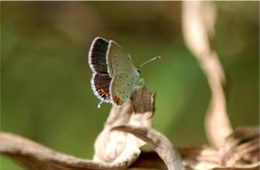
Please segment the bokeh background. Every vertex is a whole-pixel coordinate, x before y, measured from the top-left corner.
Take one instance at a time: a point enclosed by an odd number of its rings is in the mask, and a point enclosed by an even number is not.
[[[26,137],[58,151],[84,158],[91,159],[93,154],[93,144],[96,137],[101,130],[111,108],[111,104],[103,104],[101,109],[97,109],[98,100],[94,95],[90,86],[91,71],[88,65],[87,56],[91,41],[97,36],[101,36],[107,39],[112,39],[121,45],[131,56],[136,66],[153,57],[159,55],[163,58],[142,67],[142,76],[148,89],[156,92],[156,111],[153,124],[155,128],[163,133],[177,146],[193,146],[207,144],[204,128],[204,118],[211,94],[207,81],[197,62],[184,44],[181,28],[181,2],[1,2],[1,130],[17,134]],[[227,97],[228,111],[233,127],[258,125],[259,121],[258,115],[259,111],[259,2],[216,2],[217,10],[216,37],[214,43],[227,77]],[[1,156],[1,169],[23,169],[8,158]]]

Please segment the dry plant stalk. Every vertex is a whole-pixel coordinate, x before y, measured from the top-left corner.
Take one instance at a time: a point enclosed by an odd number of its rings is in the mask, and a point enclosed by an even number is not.
[[[183,32],[185,41],[188,47],[194,55],[194,56],[198,61],[208,80],[212,92],[212,96],[207,114],[206,113],[205,126],[206,134],[211,145],[215,148],[212,153],[215,158],[211,162],[215,170],[216,169],[255,169],[259,168],[259,146],[259,127],[253,128],[238,128],[233,131],[226,110],[226,100],[224,91],[225,81],[224,71],[223,70],[216,51],[210,46],[210,40],[213,40],[215,32],[214,27],[217,14],[214,2],[190,1],[183,1]],[[198,165],[202,163],[204,161],[199,161]],[[206,150],[202,149],[199,154]],[[201,166],[196,169],[203,169]],[[201,157],[196,156],[196,159]]]
[[[111,111],[102,131],[98,136],[95,143],[95,154],[93,160],[81,159],[52,150],[29,140],[18,136],[3,132],[0,135],[1,145],[0,150],[1,154],[5,155],[15,160],[20,163],[28,169],[47,170],[52,169],[63,170],[68,169],[72,170],[99,169],[125,169],[132,165],[138,158],[141,152],[140,147],[147,143],[151,146],[164,162],[169,170],[184,170],[181,159],[178,153],[174,148],[169,140],[162,134],[152,128],[152,117],[154,110],[154,102],[155,94],[146,90],[147,89],[138,87],[132,95],[131,99],[121,107],[112,107]]]
[[[213,39],[215,33],[214,26],[216,18],[217,13],[213,2],[208,2],[192,1],[194,2],[183,2],[183,32],[186,44],[197,59],[207,78],[212,92],[212,96],[205,123],[205,127],[208,138],[210,143],[214,146],[220,148],[223,144],[225,139],[232,131],[232,130],[226,110],[226,102],[225,95],[223,87],[225,86],[225,78],[223,70],[221,64],[218,59],[218,56],[214,49],[210,45],[210,39]]]

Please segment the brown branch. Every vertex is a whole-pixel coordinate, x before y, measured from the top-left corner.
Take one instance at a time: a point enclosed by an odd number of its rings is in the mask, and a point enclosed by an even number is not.
[[[259,155],[259,128],[240,128],[235,130],[233,134],[228,137],[223,148],[219,150],[214,149],[210,147],[197,147],[177,148],[183,160],[184,165],[193,169],[199,169],[204,170],[208,169],[221,170],[227,169],[238,170],[256,170],[260,168]],[[36,169],[43,170],[52,168],[59,170],[69,169],[74,170],[99,169],[123,169],[127,167],[125,163],[117,166],[106,163],[97,162],[90,160],[82,159],[54,151],[41,145],[19,136],[10,134],[10,133],[1,132],[0,137],[1,145],[0,150],[1,154],[5,155],[13,159],[22,164],[29,169]],[[167,169],[162,159],[154,152],[142,152],[140,157],[130,166],[134,168],[150,168]],[[243,156],[237,159],[237,154],[241,153],[241,146],[243,149]],[[220,150],[224,154],[219,154]],[[224,160],[229,163],[223,163]]]
[[[169,170],[184,170],[182,163],[181,158],[179,154],[172,145],[170,141],[164,135],[159,132],[155,130],[150,128],[146,128],[138,126],[119,126],[112,129],[117,130],[118,130],[130,133],[141,139],[151,146],[153,150],[157,153],[164,162]]]
[[[5,155],[15,160],[20,163],[25,167],[29,169],[37,170],[45,170],[49,169],[62,170],[69,169],[73,170],[98,169],[119,169],[126,168],[126,166],[121,164],[122,165],[112,165],[78,158],[55,151],[44,146],[22,137],[15,135],[9,133],[1,132],[0,137],[1,145],[0,150],[1,154]]]
[[[111,131],[112,128],[117,126],[124,125],[137,125],[143,127],[152,128],[152,119],[149,119],[150,116],[153,115],[153,109],[154,93],[149,92],[144,88],[137,88],[132,95],[132,100],[130,100],[125,104],[121,107],[113,106],[102,131],[98,136],[95,143],[95,153],[94,160],[113,163],[114,162],[126,162],[130,165],[134,161],[135,161],[141,152],[139,148],[145,144],[143,141],[129,134],[117,131]]]
[[[181,155],[183,166],[195,169],[232,169],[236,170],[243,169],[251,170],[259,168],[259,128],[241,128],[237,129],[225,139],[223,146],[218,149],[207,146],[199,147],[177,148],[177,152],[168,139],[161,133],[151,128],[151,123],[152,119],[151,115],[153,110],[154,93],[149,92],[143,88],[138,88],[132,97],[133,103],[140,100],[135,100],[136,97],[143,97],[142,105],[134,104],[130,101],[121,108],[113,107],[105,125],[104,129],[100,134],[95,143],[95,156],[94,160],[89,160],[78,158],[58,152],[22,137],[1,131],[0,138],[1,143],[0,148],[0,153],[14,159],[25,167],[29,169],[45,170],[52,169],[62,170],[67,169],[75,170],[98,169],[125,169],[130,166],[133,168],[147,168],[174,169],[182,169],[181,158],[177,155]],[[140,148],[145,143],[149,144],[155,152],[141,152]],[[112,131],[110,129],[117,129],[125,132]],[[128,133],[134,134],[136,137],[127,135]],[[138,113],[133,113],[134,109]],[[138,108],[143,106],[145,108]]]
[[[146,142],[152,146],[169,168],[174,170],[183,168],[182,165],[181,159],[167,138],[159,132],[152,129],[152,117],[154,110],[154,103],[155,93],[150,92],[142,87],[138,87],[132,95],[131,99],[121,107],[117,107],[113,106],[102,131],[98,136],[95,143],[95,152],[94,159],[92,160],[81,159],[52,150],[29,140],[18,136],[2,132],[0,137],[1,141],[1,146],[0,150],[1,154],[8,156],[20,163],[29,169],[59,169],[76,169],[125,169],[135,162],[138,158],[141,152],[140,147],[144,145]],[[147,133],[146,136],[142,135],[136,135],[140,132]],[[138,137],[136,137],[130,134],[124,132],[130,132]],[[118,130],[113,130],[116,126]],[[155,138],[156,142],[154,143]]]
[[[259,153],[259,128],[258,127],[254,128],[241,128],[235,129],[233,133],[226,138],[223,146],[219,149],[213,148],[215,147],[205,146],[193,147],[177,148],[178,154],[179,152],[181,156],[183,161],[184,166],[189,169],[189,168],[199,170],[209,170],[207,169],[216,170],[257,170],[260,168]],[[165,165],[155,152],[143,152],[140,156],[134,163],[131,167],[151,168],[151,167],[155,168],[166,169]]]

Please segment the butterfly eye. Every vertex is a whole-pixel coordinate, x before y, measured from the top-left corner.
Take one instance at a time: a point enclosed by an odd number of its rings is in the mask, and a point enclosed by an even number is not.
[[[141,72],[140,68],[139,70],[138,68],[137,71],[140,75]]]

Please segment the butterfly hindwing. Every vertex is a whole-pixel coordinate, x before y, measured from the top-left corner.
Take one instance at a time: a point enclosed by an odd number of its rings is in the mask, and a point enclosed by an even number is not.
[[[109,90],[111,82],[112,79],[110,78],[108,74],[104,74],[94,73],[93,74],[91,81],[92,88],[94,92],[94,93],[101,101],[110,102],[111,102],[110,97],[111,96]]]
[[[129,73],[121,73],[115,76],[113,80],[112,81],[110,89],[111,95],[111,99],[112,103],[118,106],[120,106],[124,103],[130,98],[133,91],[136,85],[137,80],[134,74],[127,72]]]

